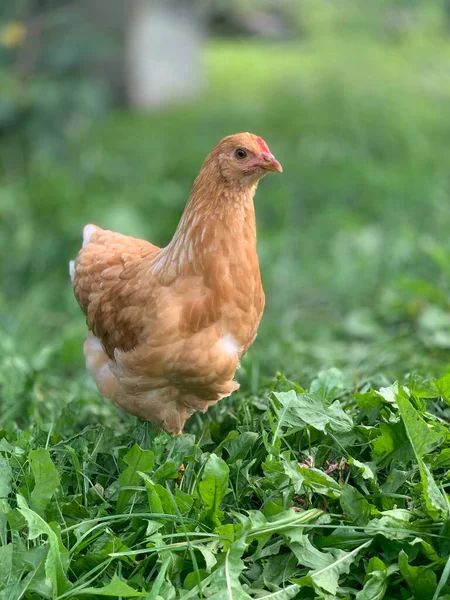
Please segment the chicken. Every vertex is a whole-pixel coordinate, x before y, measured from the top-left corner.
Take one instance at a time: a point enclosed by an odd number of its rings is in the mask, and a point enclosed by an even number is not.
[[[176,434],[181,432],[187,418],[195,411],[204,411],[239,388],[234,376],[240,360],[255,340],[265,303],[256,248],[256,231],[253,199],[259,180],[269,171],[282,172],[282,168],[261,138],[249,133],[242,133],[222,139],[207,157],[193,186],[190,197],[172,241],[162,249],[148,242],[102,229],[91,224],[84,228],[83,245],[76,259],[70,263],[70,273],[75,296],[85,315],[90,332],[84,344],[85,363],[101,394],[110,399],[132,414],[162,426],[166,431]]]

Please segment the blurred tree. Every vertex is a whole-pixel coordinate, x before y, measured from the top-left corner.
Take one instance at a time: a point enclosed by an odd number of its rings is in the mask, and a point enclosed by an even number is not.
[[[114,105],[124,105],[127,93],[124,79],[125,67],[124,51],[126,31],[126,25],[130,8],[128,0],[82,0],[78,0],[79,7],[85,21],[90,24],[96,35],[100,37],[107,37],[112,43],[113,49],[107,54],[97,52],[92,58],[90,68],[96,79],[103,82],[109,88]]]
[[[132,0],[130,7],[130,13],[127,29],[126,54],[127,59],[126,78],[129,99],[132,105],[144,107],[160,106],[173,101],[186,99],[197,95],[201,89],[203,80],[202,73],[202,46],[205,36],[206,23],[205,4],[189,0]]]
[[[399,42],[411,36],[444,33],[444,13],[450,14],[450,0],[381,0],[377,3],[367,0],[97,0],[19,0],[7,2],[0,2],[0,135],[18,131],[28,140],[38,140],[39,149],[56,139],[76,135],[114,102],[122,105],[126,97],[133,106],[155,107],[192,98],[199,94],[203,86],[202,49],[208,26],[217,34],[229,36],[262,36],[280,39],[315,37],[356,33]]]
[[[19,133],[26,147],[35,146],[41,150],[57,146],[59,151],[59,141],[76,134],[104,111],[108,103],[108,90],[92,73],[92,63],[109,50],[109,44],[105,37],[91,27],[79,5],[73,3],[30,0],[0,6],[0,134]]]

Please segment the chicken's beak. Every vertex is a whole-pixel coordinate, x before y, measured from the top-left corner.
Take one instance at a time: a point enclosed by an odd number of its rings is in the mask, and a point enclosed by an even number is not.
[[[282,166],[270,152],[264,152],[260,154],[261,159],[260,166],[267,171],[271,171],[281,173],[283,172]]]

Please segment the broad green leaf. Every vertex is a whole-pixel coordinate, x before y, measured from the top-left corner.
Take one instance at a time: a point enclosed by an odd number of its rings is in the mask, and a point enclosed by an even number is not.
[[[409,542],[410,546],[416,546],[416,545],[420,546],[422,552],[425,557],[431,562],[435,562],[436,564],[443,561],[444,559],[440,557],[436,550],[432,545],[421,538],[414,538],[411,542]]]
[[[187,514],[192,508],[197,499],[194,494],[189,493],[184,491],[177,487],[174,491],[174,495],[177,507],[182,514]]]
[[[370,559],[367,568],[367,572],[363,589],[357,593],[356,600],[381,600],[384,596],[387,586],[387,580],[390,574],[384,562],[375,556]]]
[[[363,589],[356,594],[356,600],[380,600],[384,597],[387,587],[387,575],[386,571],[372,571],[368,577],[364,585]]]
[[[48,546],[43,539],[40,546],[32,546],[28,548],[25,541],[20,540],[16,537],[12,543],[13,550],[11,567],[5,588],[0,584],[0,600],[9,600],[16,599],[19,590],[26,590],[30,592],[34,592],[38,598],[51,598],[57,594],[52,591],[51,583],[47,576],[45,569],[45,563],[48,552]]]
[[[450,404],[450,373],[448,373],[439,379],[435,379],[433,383],[437,394],[442,397],[445,402]]]
[[[208,573],[203,569],[199,569],[189,573],[184,580],[183,585],[184,590],[190,590],[190,592],[187,596],[185,593],[182,597],[184,599],[189,598],[193,599],[192,593],[198,592],[199,581],[208,580]],[[160,600],[160,598],[157,599]]]
[[[332,368],[320,372],[312,382],[309,389],[310,393],[321,392],[325,398],[333,398],[337,392],[341,392],[344,388],[344,377],[342,372],[336,368]]]
[[[404,423],[407,435],[416,456],[422,458],[441,444],[443,440],[443,431],[439,431],[437,428],[433,428],[426,423],[418,412],[415,410],[405,392],[401,389],[397,395],[397,401],[399,408],[400,414]]]
[[[356,548],[350,552],[345,552],[341,550],[331,549],[329,554],[333,554],[334,560],[325,566],[321,566],[309,572],[307,576],[297,580],[293,580],[294,583],[316,587],[335,597],[339,584],[339,579],[341,575],[349,573],[350,568],[355,562],[355,558],[359,552],[366,548],[371,544],[371,540]]]
[[[447,503],[441,492],[437,486],[433,477],[428,467],[423,461],[423,457],[437,447],[443,441],[443,432],[439,431],[428,426],[412,405],[405,393],[401,390],[397,396],[397,400],[401,416],[404,423],[407,435],[417,459],[421,477],[426,508],[428,513],[431,517],[436,519],[447,512]]]
[[[274,517],[266,520],[262,512],[253,510],[249,512],[249,517],[239,516],[242,522],[246,522],[247,538],[253,538],[270,534],[292,531],[292,527],[297,532],[301,532],[301,529],[296,527],[318,520],[324,513],[318,509],[312,509],[299,513],[291,509],[278,514]]]
[[[438,455],[434,455],[434,459],[432,463],[432,468],[434,469],[443,468],[447,468],[447,470],[450,466],[450,448],[444,448],[444,449],[440,451]]]
[[[333,498],[337,498],[340,496],[342,489],[340,485],[331,477],[319,469],[300,466],[298,466],[298,471],[303,479],[303,486],[310,489],[315,492]]]
[[[252,432],[244,432],[237,437],[232,440],[224,445],[227,450],[229,454],[229,460],[230,464],[234,462],[239,459],[244,459],[257,441],[259,437],[258,433]]]
[[[157,600],[177,600],[177,588],[171,582],[166,579],[162,582],[161,588],[157,597]]]
[[[303,427],[310,425],[320,431],[325,431],[327,427],[336,432],[346,432],[351,431],[353,423],[349,415],[344,412],[338,400],[329,405],[317,394],[298,394],[292,391],[274,393],[275,397],[282,406],[279,410],[280,426],[299,427]]]
[[[40,514],[44,511],[60,484],[60,480],[58,472],[52,461],[49,453],[47,449],[42,448],[37,450],[32,450],[29,454],[28,458],[31,470],[33,474],[35,485],[31,494],[31,500],[33,505]]]
[[[258,553],[258,557],[268,557],[264,564],[262,572],[258,580],[251,586],[256,589],[265,585],[275,586],[284,588],[290,577],[294,576],[297,570],[297,560],[294,554],[290,552],[288,553],[280,550],[284,542],[280,539],[274,544],[269,545],[265,547]]]
[[[335,554],[330,552],[323,552],[316,548],[311,542],[308,536],[298,529],[291,529],[286,532],[285,536],[289,541],[289,547],[296,557],[299,566],[306,567],[313,569],[321,569],[326,567],[335,562],[336,558]]]
[[[439,542],[439,552],[441,556],[450,556],[450,518],[446,517],[443,522],[440,531],[441,538]]]
[[[385,405],[385,399],[382,397],[375,390],[370,390],[369,392],[363,393],[359,393],[355,394],[355,403],[361,408],[365,410],[372,410],[377,411]]]
[[[287,459],[284,455],[279,457],[275,456],[272,454],[268,454],[266,460],[262,463],[262,467],[266,482],[269,483],[273,490],[282,487],[288,483],[288,479],[286,475],[286,469],[296,472],[294,474],[290,473],[289,477],[294,480],[300,476],[297,470],[297,464]]]
[[[7,459],[0,455],[0,498],[7,498],[11,491],[12,470]]]
[[[375,534],[373,532],[367,533],[364,531],[354,529],[350,526],[345,526],[345,527],[337,529],[328,535],[326,535],[315,538],[315,543],[318,548],[323,549],[331,548],[331,547],[340,549],[350,551],[357,545],[365,542],[372,538]]]
[[[208,600],[251,600],[251,597],[244,590],[240,582],[240,577],[244,568],[244,564],[241,558],[246,546],[243,537],[232,544],[226,552],[221,564],[212,574],[212,583],[208,588]]]
[[[380,488],[382,492],[387,493],[393,493],[397,491],[405,482],[412,473],[409,471],[404,471],[394,468],[392,468],[388,476],[383,484]]]
[[[1,438],[3,439],[0,439],[0,451],[6,452],[7,454],[11,454],[13,451],[13,447],[5,438]]]
[[[394,461],[400,464],[405,465],[409,463],[414,457],[413,450],[407,436],[403,423],[400,422],[396,423],[381,423],[379,427],[381,435],[374,440],[372,446],[372,452],[373,458],[380,467],[388,466]]]
[[[403,387],[408,390],[410,395],[420,399],[426,399],[435,398],[439,395],[436,391],[436,389],[433,381],[423,379],[423,378],[416,374],[412,374],[407,378],[406,385]]]
[[[54,597],[67,589],[68,583],[65,574],[67,568],[68,556],[68,552],[60,542],[56,533],[44,519],[28,507],[24,499],[19,494],[17,498],[19,511],[27,521],[28,527],[28,539],[33,540],[42,535],[46,535],[48,539],[48,550],[47,557],[45,561],[45,570],[46,576],[51,586]]]
[[[150,513],[163,514],[164,512],[160,495],[158,493],[155,488],[155,485],[149,481],[145,481],[145,486],[147,490],[147,494],[149,506]]]
[[[136,597],[147,597],[148,593],[144,591],[139,592],[130,586],[124,581],[116,577],[114,577],[109,584],[102,587],[88,587],[76,592],[71,592],[71,595],[75,596],[86,595],[100,596],[119,597],[129,598]]]
[[[395,404],[396,400],[396,396],[398,392],[399,387],[396,381],[394,384],[388,387],[382,387],[375,392],[388,403]]]
[[[283,588],[277,591],[266,594],[260,597],[260,600],[290,600],[296,598],[300,590],[299,586],[295,584]]]
[[[147,521],[146,536],[151,536],[164,526],[161,522],[152,521]]]
[[[378,510],[368,502],[364,496],[355,488],[348,484],[345,484],[342,489],[342,492],[339,498],[341,507],[345,515],[356,525],[366,525],[373,514],[374,513],[378,513]]]
[[[168,460],[156,469],[152,475],[152,479],[154,482],[163,484],[166,481],[170,479],[176,479],[179,474],[179,467],[173,460]]]
[[[350,457],[348,460],[349,464],[355,467],[359,470],[359,474],[366,480],[370,480],[375,483],[376,479],[373,467],[366,463],[364,463],[354,458]]]
[[[148,475],[142,472],[138,472],[138,474],[144,481],[147,492],[147,496],[149,504],[150,513],[169,514],[167,515],[176,514],[176,503],[174,499],[166,488],[157,483],[153,483],[153,482]]]
[[[386,564],[380,559],[376,556],[373,556],[369,561],[367,568],[367,573],[369,574],[373,572],[374,571],[386,571],[387,569]]]
[[[334,595],[336,594],[339,578],[342,574],[349,572],[351,566],[354,562],[357,555],[360,551],[369,546],[371,542],[367,542],[348,553],[338,550],[334,550],[336,560],[332,563],[320,569],[317,569],[310,573],[309,575],[317,586]]]
[[[410,531],[411,527],[410,522],[412,518],[412,514],[408,511],[403,509],[393,509],[393,510],[382,511],[380,518],[373,519],[366,525],[366,531],[375,534],[382,535],[388,539],[393,540],[402,540],[410,537]]]
[[[224,525],[221,525],[215,529],[216,533],[222,537],[221,542],[224,550],[228,550],[236,539],[241,537],[243,529],[243,525],[240,523],[228,523]]]
[[[221,458],[214,454],[211,454],[207,461],[202,475],[202,479],[198,486],[199,494],[204,506],[203,514],[203,518],[208,522],[215,526],[221,525],[222,514],[220,510],[220,505],[228,490],[229,467]]]
[[[309,490],[333,498],[339,498],[341,491],[341,486],[331,477],[322,471],[312,467],[305,467],[291,461],[283,460],[283,470],[293,484],[295,492],[299,494]]]
[[[423,488],[423,493],[428,514],[434,519],[438,519],[442,516],[448,514],[448,505],[445,497],[437,485],[427,465],[420,459],[418,459]]]
[[[197,445],[195,436],[191,434],[182,434],[184,435],[179,435],[172,438],[167,445],[168,455],[168,459],[169,459],[180,465],[184,462],[194,461],[198,458],[201,452]]]
[[[422,566],[416,567],[409,565],[408,556],[403,550],[399,554],[398,562],[400,571],[413,595],[415,600],[432,600],[437,586],[436,575],[432,567],[426,567]]]
[[[205,561],[206,570],[209,574],[217,563],[217,560],[213,552],[201,544],[193,544],[193,547],[201,553]]]
[[[139,478],[138,471],[148,472],[152,470],[154,463],[154,453],[150,450],[142,450],[136,443],[122,459],[128,466],[120,474],[118,480],[120,487],[137,486],[139,482]],[[118,514],[123,513],[128,502],[135,492],[132,490],[120,490],[118,497],[116,511]]]
[[[8,544],[0,547],[0,590],[4,588],[8,582],[8,579],[11,577],[13,556],[13,543]]]

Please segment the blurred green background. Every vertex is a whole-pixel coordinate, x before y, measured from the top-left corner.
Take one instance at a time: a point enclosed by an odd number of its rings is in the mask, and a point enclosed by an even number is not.
[[[41,371],[54,379],[54,386],[85,376],[82,353],[85,323],[71,291],[66,264],[78,251],[83,224],[90,222],[163,245],[170,241],[203,158],[221,137],[242,130],[262,135],[284,167],[284,175],[267,177],[260,186],[256,198],[260,258],[268,305],[257,341],[244,362],[238,378],[248,387],[280,370],[302,382],[319,369],[336,365],[360,382],[365,378],[382,381],[414,371],[438,376],[448,367],[450,342],[449,286],[450,264],[450,1],[313,0],[200,2],[144,0],[104,3],[17,0],[0,6],[0,381],[3,385],[3,405],[25,386],[31,372]],[[155,25],[162,35],[153,36]]]

